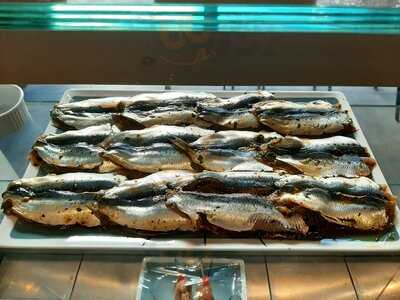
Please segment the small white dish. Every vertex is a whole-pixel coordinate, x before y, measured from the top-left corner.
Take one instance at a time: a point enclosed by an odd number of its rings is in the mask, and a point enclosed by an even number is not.
[[[2,84],[0,87],[0,138],[15,131],[21,128],[24,124],[30,117],[30,115],[24,100],[24,95],[23,91],[19,86],[10,84]]]

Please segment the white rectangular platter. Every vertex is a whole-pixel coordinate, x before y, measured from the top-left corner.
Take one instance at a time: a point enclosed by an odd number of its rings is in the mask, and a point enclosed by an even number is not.
[[[398,206],[396,212],[393,231],[387,234],[390,238],[385,237],[378,239],[374,236],[352,236],[347,238],[333,239],[325,239],[317,241],[275,240],[265,240],[253,238],[219,238],[205,233],[170,235],[166,234],[152,237],[145,237],[135,236],[126,232],[117,232],[116,230],[75,228],[63,230],[30,225],[18,221],[15,217],[3,216],[0,225],[0,249],[11,250],[58,252],[118,252],[133,251],[145,253],[151,251],[160,252],[184,251],[205,252],[209,251],[228,252],[236,252],[256,254],[357,254],[392,254],[400,251],[400,242],[399,237],[400,227]],[[273,92],[277,98],[310,100],[321,99],[339,102],[344,110],[348,110],[357,130],[354,137],[373,154],[345,96],[339,92]],[[61,102],[67,102],[79,99],[98,97],[119,96],[131,96],[136,94],[155,91],[103,90],[91,90],[70,90],[65,93]],[[372,172],[372,177],[379,184],[386,185],[386,181],[378,164]],[[29,164],[24,177],[38,176],[39,170]],[[240,92],[212,92],[221,97],[228,97],[240,94]],[[55,132],[55,128],[49,123],[45,133]]]

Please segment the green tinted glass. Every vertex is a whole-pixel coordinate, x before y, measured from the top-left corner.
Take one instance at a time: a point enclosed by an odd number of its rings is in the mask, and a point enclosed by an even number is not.
[[[7,29],[72,30],[92,30],[96,31],[109,30],[138,31],[205,31],[228,32],[322,32],[392,34],[400,34],[400,8],[333,7],[288,5],[228,4],[119,4],[80,4],[58,3],[27,3],[21,4],[1,3],[0,8],[0,28]]]

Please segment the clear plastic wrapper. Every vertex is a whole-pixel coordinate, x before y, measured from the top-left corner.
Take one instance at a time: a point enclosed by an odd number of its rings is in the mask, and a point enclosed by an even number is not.
[[[136,300],[239,300],[243,300],[247,299],[246,292],[246,284],[244,264],[243,260],[218,258],[200,258],[178,257],[146,257],[144,259],[138,285],[137,295]]]

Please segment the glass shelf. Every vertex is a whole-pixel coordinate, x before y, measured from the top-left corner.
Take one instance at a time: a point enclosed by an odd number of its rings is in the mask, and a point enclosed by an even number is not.
[[[394,5],[381,7],[329,6],[320,6],[317,1],[315,5],[281,5],[249,4],[170,4],[140,4],[128,3],[124,4],[48,3],[0,3],[0,29],[27,30],[82,31],[175,31],[216,32],[309,32],[332,33],[387,34],[400,34],[400,10],[396,1],[390,1]],[[342,2],[346,4],[352,1],[323,1],[322,2],[336,4]]]

